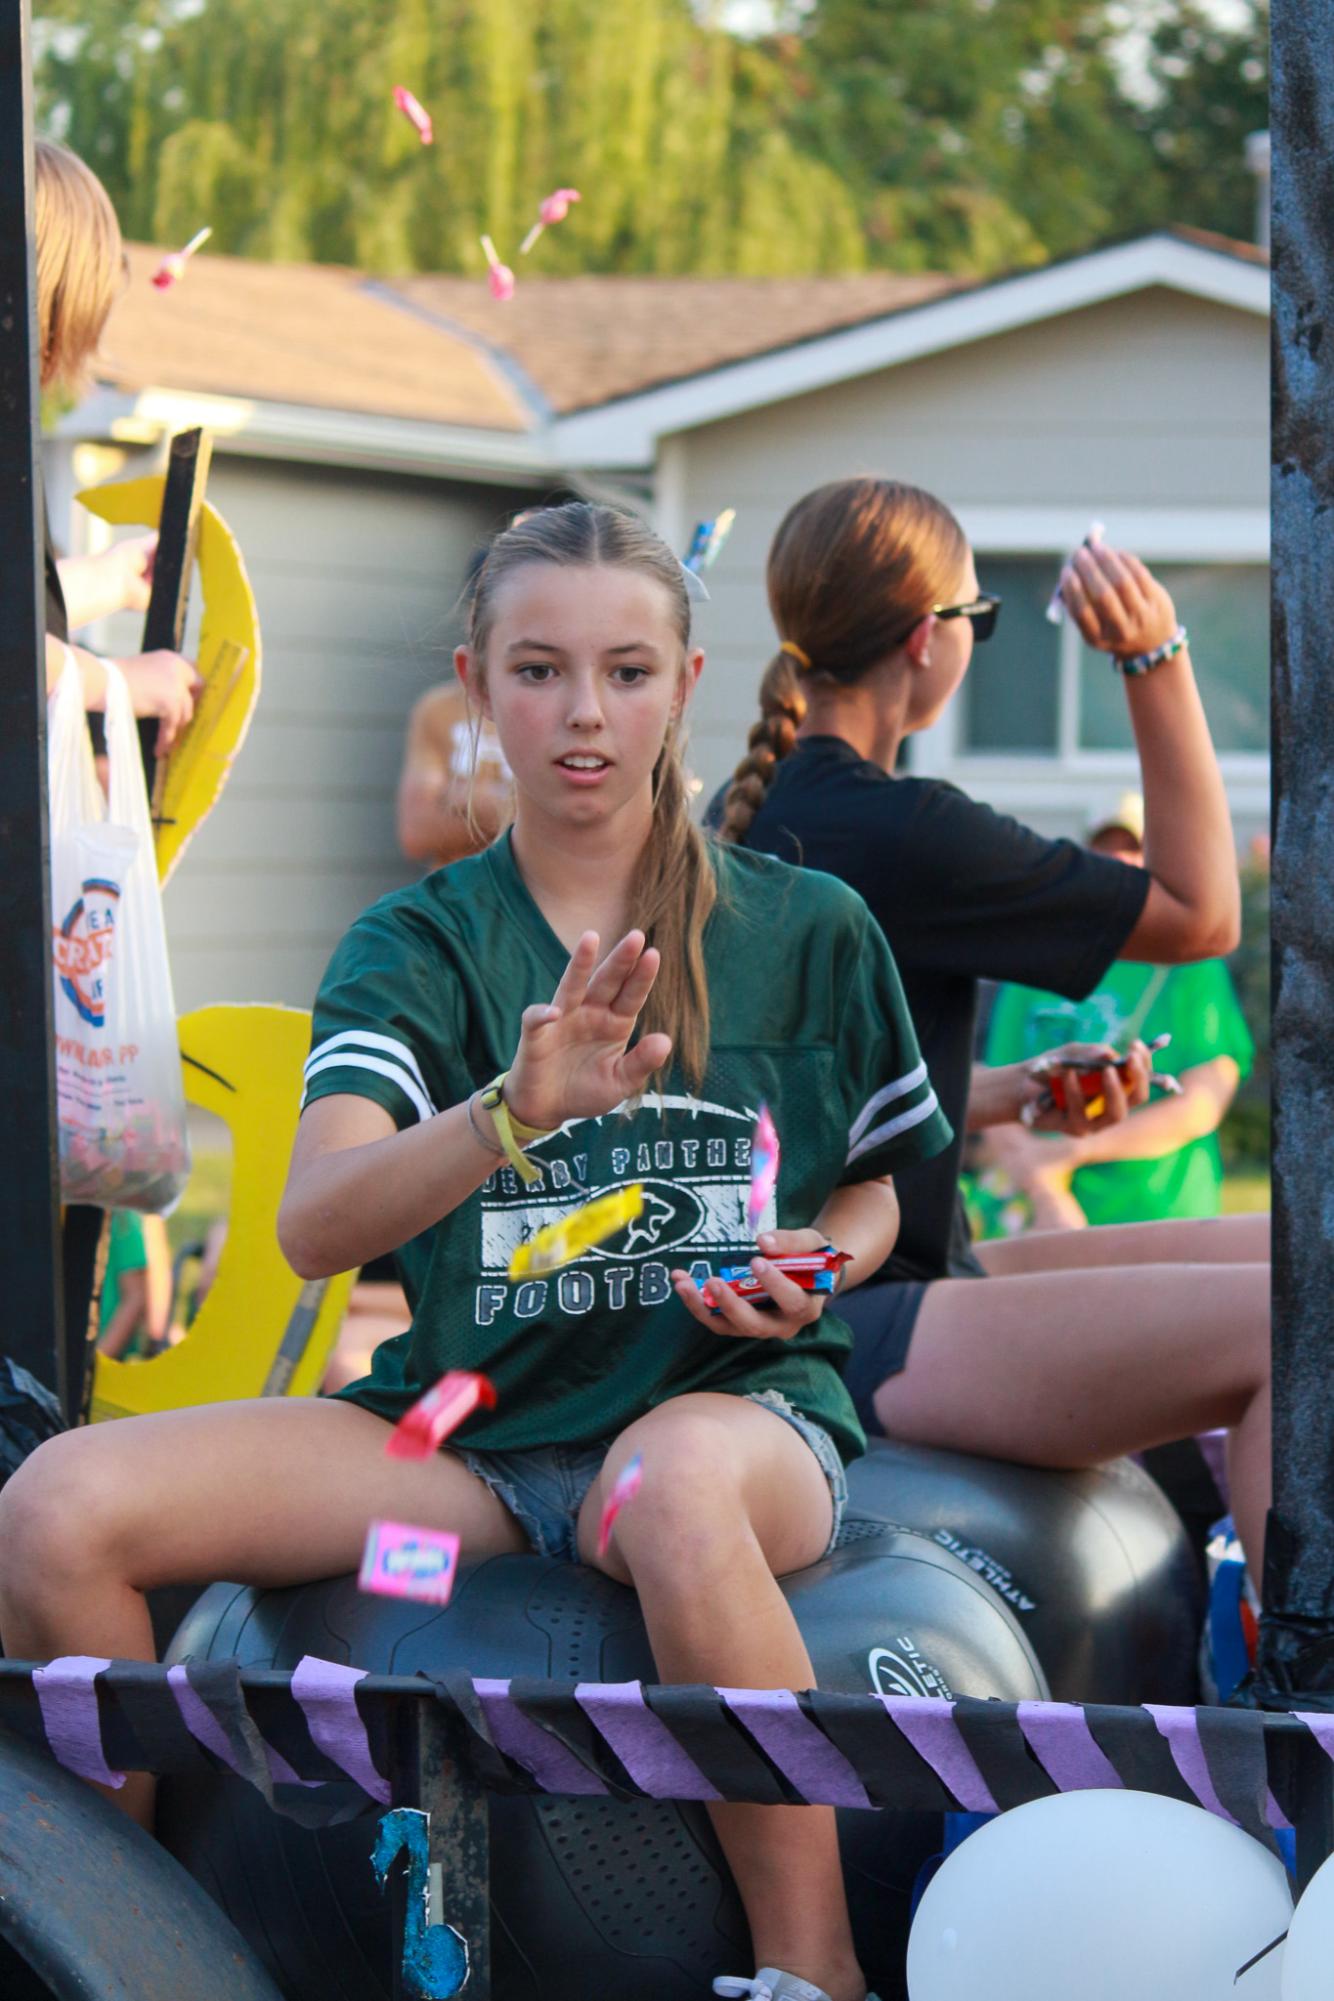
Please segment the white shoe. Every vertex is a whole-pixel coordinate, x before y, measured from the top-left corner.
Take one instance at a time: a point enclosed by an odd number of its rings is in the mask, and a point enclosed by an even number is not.
[[[753,1979],[731,1976],[716,1978],[713,1984],[714,1995],[722,1997],[734,1997],[736,2001],[831,2001],[826,1991],[798,1977],[773,1968],[762,1968]],[[876,1996],[868,1994],[867,2001],[876,2001]]]

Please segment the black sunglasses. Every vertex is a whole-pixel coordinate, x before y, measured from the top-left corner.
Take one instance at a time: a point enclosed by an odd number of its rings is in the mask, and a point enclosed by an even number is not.
[[[967,617],[972,625],[975,641],[979,643],[988,640],[994,633],[1002,600],[999,596],[983,593],[974,600],[967,603],[948,607],[936,605],[932,608],[934,615],[943,620],[961,617]]]

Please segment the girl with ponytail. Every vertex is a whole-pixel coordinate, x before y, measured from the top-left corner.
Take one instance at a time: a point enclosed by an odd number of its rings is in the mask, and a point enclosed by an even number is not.
[[[937,719],[963,682],[974,644],[991,637],[1001,605],[981,591],[972,553],[956,518],[932,495],[886,480],[859,477],[826,485],[799,500],[780,525],[768,559],[768,594],[781,644],[765,672],[747,754],[713,809],[723,839],[837,875],[864,896],[894,952],[931,1080],[957,1137],[950,1148],[895,1178],[902,1226],[886,1267],[848,1303],[856,1342],[846,1378],[868,1431],[1052,1467],[1075,1467],[1221,1425],[1231,1427],[1232,1506],[1257,1576],[1269,1491],[1268,1217],[1223,1218],[1050,1233],[972,1251],[957,1186],[963,1132],[1019,1120],[1092,1137],[1147,1097],[1150,1056],[1136,1041],[1127,1086],[1110,1065],[1103,1072],[1104,1114],[1090,1122],[1072,1078],[1064,1114],[1051,1109],[1033,1062],[987,1071],[972,1066],[978,980],[1013,981],[1082,999],[1117,957],[1165,965],[1228,953],[1238,938],[1239,898],[1231,818],[1183,633],[1168,594],[1137,558],[1100,543],[1084,546],[1061,572],[1060,593],[1084,640],[1121,667],[1141,763],[1146,820],[1144,870],[1038,834],[942,782],[897,771],[904,741]],[[1108,1061],[1111,1049],[1069,1044],[1038,1062]]]
[[[950,1140],[924,1072],[889,951],[860,899],[842,885],[705,839],[690,821],[681,758],[685,710],[700,671],[682,565],[639,520],[578,502],[526,517],[496,538],[477,576],[457,669],[475,707],[493,723],[515,782],[514,824],[493,846],[381,901],[357,921],[335,955],[317,998],[303,1112],[278,1230],[295,1270],[314,1279],[396,1252],[414,1324],[376,1350],[372,1374],[333,1398],[213,1406],[70,1433],[37,1450],[0,1497],[0,1632],[10,1655],[147,1657],[152,1640],[142,1592],[160,1582],[230,1578],[277,1586],[355,1569],[372,1516],[456,1530],[469,1557],[527,1549],[592,1564],[639,1592],[660,1676],[670,1682],[807,1688],[813,1669],[775,1576],[811,1564],[831,1546],[845,1497],[844,1465],[865,1442],[839,1371],[852,1342],[843,1322],[774,1268],[772,1257],[834,1243],[852,1254],[851,1281],[880,1266],[898,1224],[891,1174]],[[790,2001],[867,2001],[847,1919],[832,1810],[719,1804],[711,1809],[750,1921],[758,1972],[723,1982]],[[389,1428],[447,1368],[485,1372],[498,1394],[425,1463],[385,1456]],[[637,1181],[643,1212],[617,1236],[557,1270],[510,1279],[511,1257],[546,1222]],[[747,1228],[751,1139],[761,1102],[783,1134],[783,1173],[756,1245]],[[638,1454],[643,1482],[600,1555],[598,1521],[615,1480]],[[711,1278],[718,1265],[749,1259],[769,1302],[763,1312]],[[148,1813],[142,1779],[120,1793]]]

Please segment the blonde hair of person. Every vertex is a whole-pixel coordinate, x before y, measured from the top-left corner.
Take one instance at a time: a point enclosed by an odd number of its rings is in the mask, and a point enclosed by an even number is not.
[[[37,292],[41,385],[78,389],[95,354],[109,315],[123,285],[127,267],[119,225],[110,199],[96,175],[69,149],[50,139],[38,138],[35,145],[35,219]]]
[[[703,949],[705,927],[718,895],[709,842],[690,816],[682,726],[671,723],[653,771],[652,825],[632,882],[630,905],[635,921],[661,955],[661,967],[641,1018],[641,1033],[663,1031],[672,1038],[674,1056],[693,1090],[700,1090],[709,1056],[710,1015]],[[637,515],[608,506],[579,501],[524,514],[492,541],[467,598],[469,646],[484,686],[486,646],[494,620],[495,595],[506,577],[523,566],[536,563],[632,569],[661,583],[670,600],[683,666],[691,637],[691,614],[683,567],[671,549]]]
[[[969,547],[960,525],[945,505],[915,486],[862,476],[825,484],[796,502],[781,522],[770,550],[766,580],[771,613],[781,640],[763,675],[759,691],[760,719],[749,731],[747,752],[736,769],[725,800],[719,838],[740,842],[763,803],[778,763],[791,752],[808,706],[806,687],[818,676],[849,686],[902,645],[915,625],[955,589]]]

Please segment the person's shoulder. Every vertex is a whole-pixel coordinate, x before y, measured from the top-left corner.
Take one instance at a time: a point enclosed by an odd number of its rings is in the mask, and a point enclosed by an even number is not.
[[[493,904],[491,875],[484,851],[430,871],[409,885],[387,892],[364,910],[351,927],[348,937],[399,941],[404,948],[454,940],[464,944],[478,914]]]
[[[466,697],[460,683],[455,679],[428,688],[414,703],[409,720],[409,731],[413,736],[429,740],[447,736],[455,723],[466,718]]]
[[[747,916],[779,922],[800,932],[805,929],[831,926],[861,928],[870,917],[861,894],[837,877],[812,868],[802,867],[734,843],[713,843],[721,903]]]

